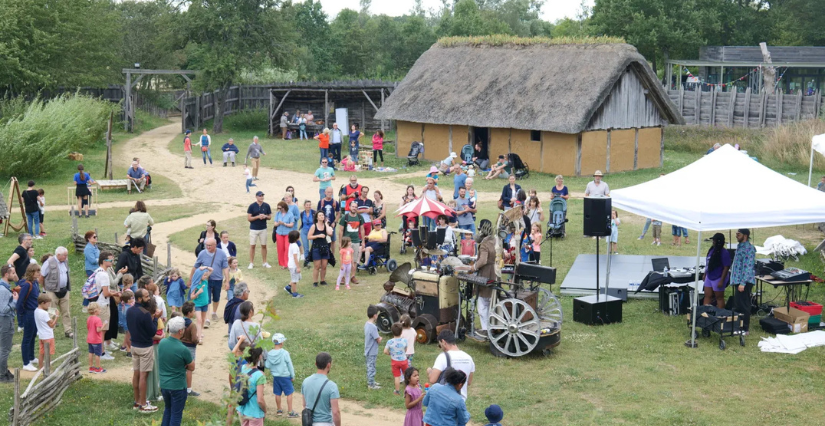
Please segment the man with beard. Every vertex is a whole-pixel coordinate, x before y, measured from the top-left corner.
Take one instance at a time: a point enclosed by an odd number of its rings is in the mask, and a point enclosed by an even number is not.
[[[138,289],[135,295],[136,304],[126,311],[127,327],[131,335],[131,339],[133,363],[133,374],[132,383],[135,402],[133,408],[142,413],[154,413],[159,409],[146,400],[147,384],[148,375],[152,372],[154,362],[153,337],[156,333],[156,326],[153,319],[157,309],[154,297],[146,289]]]
[[[357,181],[357,177],[354,175],[352,175],[349,180],[349,185],[344,186],[339,193],[339,197],[341,205],[341,209],[344,211],[349,211],[351,203],[355,202],[361,194],[362,187]]]
[[[477,272],[477,275],[485,278],[489,281],[495,281],[498,279],[495,268],[496,258],[496,245],[495,236],[491,235],[492,231],[490,224],[485,222],[479,228],[476,239],[479,243],[477,260],[472,267],[473,272]],[[487,286],[475,285],[475,291],[478,297],[478,312],[482,329],[476,332],[477,337],[487,340],[487,329],[492,293],[492,288]]]
[[[137,282],[139,278],[143,276],[142,263],[141,265],[140,254],[142,253],[145,246],[145,241],[142,237],[132,238],[128,247],[122,251],[118,259],[115,269],[116,271],[120,271],[123,267],[127,267],[127,272],[133,276],[135,282]]]

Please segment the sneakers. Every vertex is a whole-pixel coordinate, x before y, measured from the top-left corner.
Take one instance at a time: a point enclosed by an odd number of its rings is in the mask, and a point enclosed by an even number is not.
[[[193,397],[199,397],[201,394],[193,390],[188,392],[188,396]]]
[[[294,411],[291,411],[287,414],[288,418],[297,418],[301,417],[300,414]]]
[[[211,323],[212,322],[208,319],[207,319],[204,324],[204,328],[207,329],[210,327]]]
[[[661,246],[661,242],[657,242],[656,244],[657,246]]]
[[[216,313],[213,313],[211,318],[213,322],[214,321],[218,321],[218,317]]]
[[[250,263],[248,267],[248,269],[253,269],[254,265],[254,263]]]
[[[284,290],[290,294],[291,296],[293,292],[291,291],[291,287],[290,285],[286,285],[284,288]]]
[[[122,346],[118,349],[122,352],[129,352],[125,346]]]
[[[151,405],[152,404],[148,402],[143,406],[137,409],[141,413],[154,413],[158,411],[158,407]]]
[[[103,354],[105,355],[100,356],[100,359],[103,360],[114,360],[115,358],[111,355],[108,353]]]
[[[133,357],[131,352],[126,352],[126,357],[132,358]]]
[[[23,332],[23,327],[18,327],[17,330],[18,333]],[[85,309],[86,309],[84,306],[83,312],[85,313]]]
[[[136,410],[140,408],[142,406],[136,402],[134,402],[132,408],[134,410]]]
[[[379,384],[374,384],[372,385],[368,385],[368,389],[373,390],[377,390],[381,389],[381,386],[377,385]]]
[[[39,363],[39,360],[35,358],[31,360],[31,364],[35,365],[36,367]]]
[[[264,262],[266,263],[263,263],[263,267],[268,269],[269,268],[273,267],[268,263]]]
[[[325,286],[329,284],[325,281],[321,281],[320,284],[321,286]]]
[[[23,370],[32,372],[36,372],[38,369],[31,363],[28,364],[22,367]]]
[[[639,240],[643,240],[645,236],[643,233],[642,235],[637,238]]]
[[[121,347],[117,343],[113,342],[105,347],[109,350],[112,351],[118,351]]]
[[[280,416],[279,417],[283,416],[284,412],[284,411],[279,409],[279,410],[276,411],[276,416]]]
[[[91,367],[89,369],[89,373],[92,374],[97,374],[97,368]]]
[[[302,298],[305,296],[303,295],[304,294],[294,293],[292,294],[293,298]]]
[[[351,290],[351,286],[350,285],[346,285],[346,289],[349,290]]]
[[[107,373],[107,370],[101,367],[102,368],[95,368],[97,374],[100,374]]]
[[[318,287],[318,282],[313,282],[313,286],[316,287]]]

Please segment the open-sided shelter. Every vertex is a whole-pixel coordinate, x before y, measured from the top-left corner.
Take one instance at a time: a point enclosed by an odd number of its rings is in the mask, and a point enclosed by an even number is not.
[[[533,39],[498,44],[477,39],[442,39],[422,55],[378,112],[375,118],[396,120],[398,155],[406,155],[412,141],[422,141],[425,146],[425,159],[442,160],[468,143],[481,142],[494,163],[496,156],[512,152],[519,154],[532,170],[570,175],[586,175],[598,170],[613,172],[661,166],[663,149],[663,125],[684,124],[679,112],[668,98],[648,64],[633,46],[622,43],[599,43],[555,44],[554,40],[537,41]]]

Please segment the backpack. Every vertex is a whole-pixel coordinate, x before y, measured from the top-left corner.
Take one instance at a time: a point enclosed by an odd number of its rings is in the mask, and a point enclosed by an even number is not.
[[[96,284],[96,278],[97,272],[102,271],[99,267],[86,281],[83,286],[81,290],[84,299],[95,299],[99,297],[100,291]]]
[[[446,385],[446,373],[454,369],[451,366],[451,359],[449,354],[446,350],[444,353],[446,358],[447,364],[447,368],[445,368],[445,370],[441,372],[438,378],[436,383]]]
[[[237,381],[237,382],[240,387],[240,395],[236,405],[243,406],[247,405],[250,401],[251,397],[256,394],[257,390],[250,392],[250,387],[249,382],[253,374],[259,370],[253,367],[246,375],[248,376],[246,385]]]

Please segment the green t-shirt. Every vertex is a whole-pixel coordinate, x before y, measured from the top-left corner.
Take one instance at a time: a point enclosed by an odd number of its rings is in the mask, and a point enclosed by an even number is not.
[[[168,390],[181,390],[187,388],[186,377],[186,365],[190,364],[193,360],[190,350],[184,346],[181,341],[173,337],[168,337],[161,340],[158,346],[158,357],[157,362],[160,381],[160,388]]]
[[[192,289],[192,293],[195,293],[202,288],[203,292],[192,301],[196,307],[207,306],[209,303],[209,297],[208,280],[203,280]]]
[[[343,236],[351,238],[353,244],[360,244],[361,240],[359,232],[360,226],[362,226],[365,222],[362,216],[357,214],[355,216],[351,216],[351,212],[344,213],[340,219],[340,223],[343,227]]]
[[[315,171],[315,176],[321,179],[327,178],[335,176],[334,169],[330,167],[322,168],[324,167],[320,167]],[[331,181],[319,181],[319,189],[323,190],[331,186]]]

